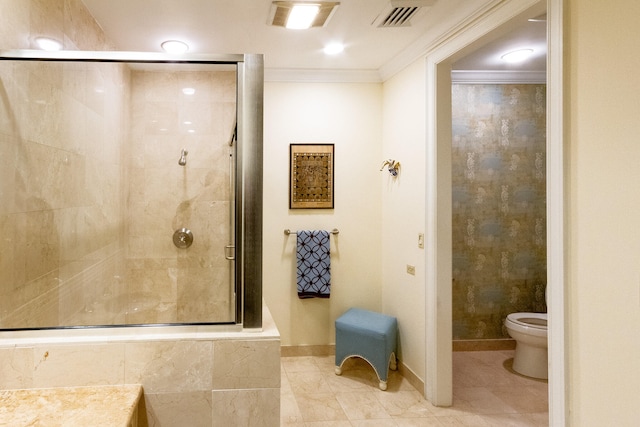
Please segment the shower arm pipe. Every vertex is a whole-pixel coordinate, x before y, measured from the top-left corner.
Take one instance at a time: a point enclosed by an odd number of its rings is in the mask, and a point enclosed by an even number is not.
[[[289,229],[284,229],[284,234],[286,235],[290,235],[292,234],[297,235],[297,232],[293,231],[292,231]],[[336,228],[335,228],[329,232],[334,235],[335,235],[339,234],[339,230]]]
[[[245,61],[245,54],[171,54],[148,52],[120,51],[47,51],[22,49],[24,50],[0,50],[0,60],[26,60],[49,61],[73,61],[96,62],[118,62],[141,63],[178,63],[193,64],[198,63],[221,64],[234,64]]]

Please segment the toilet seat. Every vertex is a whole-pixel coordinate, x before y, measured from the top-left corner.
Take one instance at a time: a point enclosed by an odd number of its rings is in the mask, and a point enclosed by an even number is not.
[[[537,329],[547,329],[547,313],[529,313],[523,312],[521,313],[512,313],[507,316],[507,319],[514,323],[522,326],[529,327]]]
[[[522,333],[538,336],[546,336],[547,332],[547,313],[531,313],[524,312],[520,313],[510,313],[505,320],[506,326]]]

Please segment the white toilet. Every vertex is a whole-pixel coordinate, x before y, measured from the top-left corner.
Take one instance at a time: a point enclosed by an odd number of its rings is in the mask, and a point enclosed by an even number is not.
[[[509,335],[516,340],[516,347],[513,365],[513,369],[520,374],[531,377],[541,379],[548,379],[548,371],[547,313],[513,313],[508,315],[504,323]]]

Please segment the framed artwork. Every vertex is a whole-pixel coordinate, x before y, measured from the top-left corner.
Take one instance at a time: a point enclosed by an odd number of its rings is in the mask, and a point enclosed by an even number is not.
[[[290,144],[290,186],[289,209],[334,209],[334,144]]]

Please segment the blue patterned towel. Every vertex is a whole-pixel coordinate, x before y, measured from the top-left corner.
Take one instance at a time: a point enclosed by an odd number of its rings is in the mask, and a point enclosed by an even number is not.
[[[297,233],[297,290],[299,298],[310,298],[314,297],[325,298],[329,298],[330,294],[330,235],[328,231],[308,230],[299,231]]]

